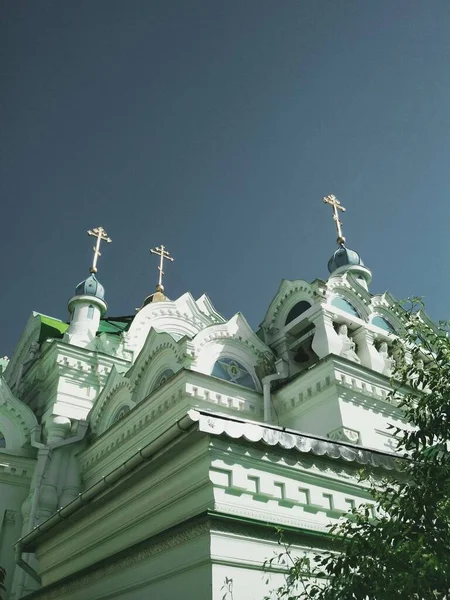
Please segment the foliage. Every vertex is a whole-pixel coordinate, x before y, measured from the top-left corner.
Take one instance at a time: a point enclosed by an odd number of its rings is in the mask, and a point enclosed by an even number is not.
[[[397,362],[393,375],[390,401],[402,407],[408,424],[403,428],[393,428],[401,465],[399,472],[380,482],[367,473],[363,476],[370,484],[377,508],[374,512],[369,505],[355,508],[329,530],[334,533],[331,550],[313,557],[294,558],[288,545],[281,539],[284,549],[277,558],[286,564],[287,570],[284,584],[273,593],[280,600],[308,599],[321,600],[433,600],[450,598],[450,455],[448,441],[450,437],[450,353],[449,322],[436,327],[425,318],[421,299],[412,299],[400,310],[405,329],[401,342],[397,342]]]

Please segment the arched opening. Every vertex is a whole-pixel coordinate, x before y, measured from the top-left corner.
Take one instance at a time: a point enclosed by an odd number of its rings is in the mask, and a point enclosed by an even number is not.
[[[0,448],[5,448],[6,446],[6,441],[4,436],[2,432],[0,430]]]
[[[294,306],[289,312],[286,318],[285,322],[285,326],[287,325],[307,310],[311,307],[310,303],[304,300],[303,300],[301,301],[300,301],[296,304]]]
[[[348,300],[341,296],[337,296],[331,301],[331,305],[351,315],[356,317],[361,318],[360,314],[357,310]]]
[[[89,319],[93,319],[94,313],[94,307],[91,305],[89,305],[87,313],[87,318]]]
[[[377,315],[372,318],[371,322],[373,325],[378,327],[390,333],[395,333],[395,329],[394,328],[388,320],[383,317],[379,315]]]

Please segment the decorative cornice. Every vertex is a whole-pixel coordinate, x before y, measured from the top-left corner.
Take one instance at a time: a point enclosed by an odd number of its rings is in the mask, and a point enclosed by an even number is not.
[[[134,410],[114,425],[114,429],[109,429],[101,434],[90,448],[86,449],[80,456],[80,466],[83,473],[90,471],[118,450],[122,451],[128,442],[133,441],[139,433],[150,426],[154,428],[158,421],[184,401],[190,401],[190,404],[210,404],[214,409],[227,410],[246,415],[250,418],[258,418],[260,394],[233,384],[193,371],[183,369],[178,372],[162,386],[153,391],[150,395],[135,406]],[[243,398],[242,391],[248,398]],[[97,417],[96,424],[101,421]]]
[[[288,413],[304,404],[305,410],[310,408],[310,401],[322,395],[324,391],[332,386],[336,386],[345,394],[345,398],[354,403],[369,406],[377,412],[400,415],[401,412],[396,401],[392,401],[389,395],[390,387],[390,378],[380,373],[336,355],[330,354],[320,361],[307,371],[300,373],[297,377],[275,392],[274,398],[277,403],[277,410],[280,415]],[[348,390],[352,390],[349,396]]]
[[[335,459],[378,467],[390,470],[397,468],[396,456],[385,452],[368,450],[348,444],[340,444],[326,440],[325,438],[315,437],[284,429],[265,426],[256,422],[245,421],[234,418],[225,418],[220,415],[214,415],[198,410],[199,430],[206,433],[219,436],[225,435],[233,439],[244,439],[251,442],[261,442],[269,446],[278,446],[286,450],[294,449],[303,454],[311,454]]]
[[[58,600],[66,597],[75,592],[79,592],[83,587],[92,585],[102,580],[116,575],[126,569],[142,562],[154,556],[209,533],[211,528],[210,521],[203,521],[198,523],[178,528],[175,532],[169,531],[159,535],[154,538],[129,550],[126,556],[112,557],[102,561],[98,565],[94,565],[60,583],[56,583],[35,592],[28,596],[28,600]]]

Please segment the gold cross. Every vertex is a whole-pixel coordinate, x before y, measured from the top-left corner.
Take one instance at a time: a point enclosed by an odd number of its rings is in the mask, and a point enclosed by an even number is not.
[[[93,248],[94,252],[93,262],[89,272],[93,273],[93,274],[97,272],[97,261],[99,256],[101,256],[100,249],[100,245],[102,240],[107,243],[111,243],[112,241],[107,235],[106,231],[101,226],[88,231],[88,235],[92,236],[97,238],[96,244]]]
[[[150,250],[151,253],[155,254],[160,256],[160,264],[158,267],[159,272],[159,276],[158,287],[162,289],[158,291],[163,291],[162,279],[164,274],[163,267],[163,263],[164,259],[174,262],[174,258],[170,256],[169,252],[165,248],[162,244],[161,246]]]
[[[345,238],[342,233],[342,223],[339,217],[338,210],[345,212],[346,210],[341,204],[337,198],[333,195],[328,195],[330,196],[323,197],[323,202],[327,203],[333,207],[333,220],[335,221],[338,235],[337,242],[339,245],[343,245],[345,242]]]

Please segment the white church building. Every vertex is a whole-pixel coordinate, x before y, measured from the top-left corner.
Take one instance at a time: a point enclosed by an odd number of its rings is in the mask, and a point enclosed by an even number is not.
[[[0,361],[0,566],[5,573],[0,568],[0,597],[9,600],[186,599],[207,600],[261,600],[282,581],[283,567],[276,564],[266,573],[263,562],[279,552],[276,528],[283,528],[297,554],[327,548],[328,527],[353,507],[370,500],[367,485],[359,481],[358,470],[368,465],[381,475],[396,467],[393,441],[387,424],[403,423],[401,410],[389,400],[393,340],[403,335],[402,318],[390,293],[372,294],[371,273],[358,254],[345,246],[338,214],[342,207],[333,195],[324,199],[333,209],[338,232],[338,247],[328,264],[330,275],[326,281],[283,280],[256,332],[240,312],[228,320],[218,313],[206,294],[195,300],[189,292],[171,301],[162,287],[163,261],[172,259],[163,245],[153,251],[160,256],[160,279],[156,290],[131,317],[108,318],[105,291],[96,276],[100,242],[110,240],[101,227],[88,232],[98,238],[90,276],[78,285],[69,303],[69,323],[32,312],[11,359]]]

